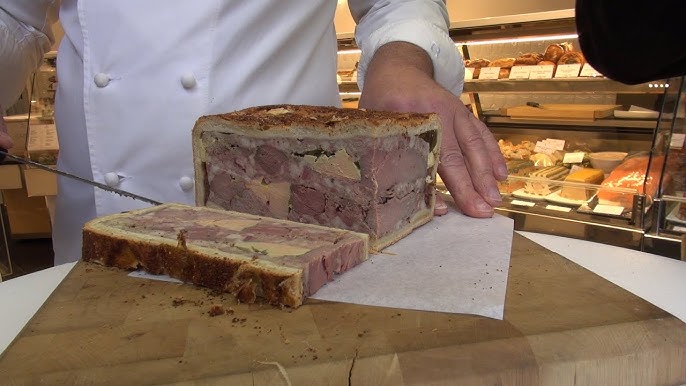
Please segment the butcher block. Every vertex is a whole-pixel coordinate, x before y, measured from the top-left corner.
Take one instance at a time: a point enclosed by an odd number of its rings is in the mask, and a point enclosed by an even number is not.
[[[296,311],[258,304],[238,304],[229,297],[189,285],[129,277],[122,271],[80,261],[0,358],[0,384],[24,384],[327,385],[408,385],[412,384],[507,385],[669,385],[686,383],[686,325],[675,317],[539,245],[514,234],[504,321],[475,316],[362,306],[309,300]]]

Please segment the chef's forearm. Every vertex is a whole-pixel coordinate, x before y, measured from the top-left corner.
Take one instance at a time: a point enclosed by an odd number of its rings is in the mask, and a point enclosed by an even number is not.
[[[390,42],[379,48],[375,53],[369,65],[366,76],[370,79],[384,73],[404,73],[407,71],[420,76],[425,75],[433,79],[433,64],[428,54],[422,49],[413,44],[404,42]]]

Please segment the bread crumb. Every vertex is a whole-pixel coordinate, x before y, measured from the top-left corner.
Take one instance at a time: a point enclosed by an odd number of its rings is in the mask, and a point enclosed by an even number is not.
[[[213,305],[208,312],[209,316],[212,317],[222,315],[225,313],[224,308],[220,305]]]

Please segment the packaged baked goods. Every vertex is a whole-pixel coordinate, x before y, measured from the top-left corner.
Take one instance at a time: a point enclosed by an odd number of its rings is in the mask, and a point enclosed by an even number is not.
[[[344,228],[369,235],[371,248],[379,250],[397,241],[432,218],[435,199],[435,180],[440,140],[440,119],[434,114],[385,112],[317,106],[278,105],[255,107],[226,114],[201,117],[192,131],[196,181],[196,204],[307,223]]]
[[[339,229],[306,224],[216,209],[176,204],[165,204],[149,208],[105,216],[92,220],[83,227],[83,260],[129,270],[142,269],[153,274],[165,274],[186,282],[234,294],[240,302],[253,303],[259,297],[274,305],[296,307],[334,277],[367,259],[368,254],[367,235]]]
[[[602,170],[590,168],[581,168],[564,177],[564,182],[569,182],[591,184],[600,184],[604,179],[604,174]],[[595,194],[597,189],[580,186],[563,185],[560,192],[560,196],[568,199],[585,201],[591,198]]]

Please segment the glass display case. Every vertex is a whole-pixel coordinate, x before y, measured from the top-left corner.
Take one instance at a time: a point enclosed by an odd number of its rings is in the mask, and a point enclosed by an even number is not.
[[[644,250],[667,256],[686,260],[685,248],[686,234],[686,152],[684,140],[686,136],[686,120],[684,114],[686,104],[684,78],[674,79],[670,82],[680,87],[671,87],[665,95],[665,101],[661,115],[661,119],[664,123],[658,130],[656,134],[656,153],[663,157],[662,170],[659,180],[659,188],[656,202],[653,207],[653,221],[649,230],[645,235]]]
[[[641,250],[646,248],[646,235],[652,232],[662,237],[677,238],[683,233],[674,232],[675,222],[667,219],[677,203],[686,201],[681,192],[665,190],[664,168],[671,166],[668,145],[673,126],[683,115],[673,100],[681,88],[681,79],[670,79],[635,85],[627,85],[605,78],[586,63],[577,43],[573,13],[562,13],[552,20],[513,16],[470,21],[464,25],[455,22],[450,32],[468,67],[462,100],[493,132],[507,161],[511,177],[499,185],[504,202],[496,211],[514,219],[516,229],[584,239]],[[354,71],[341,69],[340,91],[344,105],[351,105],[359,94],[355,84],[345,77]],[[339,63],[354,63],[347,56],[355,56],[351,41],[342,41],[340,45]],[[561,54],[574,53],[572,60],[547,60],[550,47],[560,48]],[[662,226],[652,231],[655,221],[662,221]]]
[[[680,90],[680,80],[664,80],[629,86],[607,79],[590,67],[579,51],[572,17],[540,23],[512,23],[504,26],[474,25],[451,33],[469,66],[481,62],[491,63],[485,67],[473,67],[465,82],[463,99],[494,134],[506,159],[510,175],[500,186],[503,203],[496,211],[513,218],[517,229],[584,239],[637,249],[644,249],[645,235],[654,220],[655,208],[659,206],[660,181],[665,163],[664,139],[676,114],[660,114],[671,103],[667,97],[671,90]],[[547,61],[551,47],[561,51],[557,61]],[[563,58],[573,52],[575,58],[568,62]],[[531,65],[526,62],[532,58],[538,58]]]

